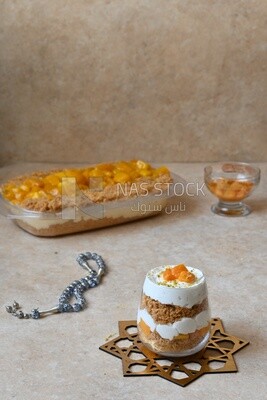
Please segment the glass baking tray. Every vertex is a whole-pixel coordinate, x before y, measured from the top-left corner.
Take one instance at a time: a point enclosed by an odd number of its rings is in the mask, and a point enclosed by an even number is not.
[[[96,229],[128,222],[156,215],[164,211],[168,205],[169,201],[178,193],[175,189],[177,184],[182,185],[184,181],[178,175],[171,174],[173,182],[168,184],[168,189],[165,193],[159,189],[154,193],[139,195],[134,197],[99,203],[91,203],[84,206],[75,206],[63,208],[61,212],[43,212],[27,210],[8,201],[0,194],[0,213],[15,222],[19,227],[36,236],[52,237]]]

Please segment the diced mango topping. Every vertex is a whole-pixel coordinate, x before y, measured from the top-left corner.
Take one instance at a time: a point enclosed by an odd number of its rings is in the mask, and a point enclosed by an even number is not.
[[[77,185],[81,190],[85,190],[91,187],[96,188],[103,188],[117,184],[121,184],[132,183],[144,177],[154,180],[165,174],[170,175],[169,171],[166,167],[154,168],[149,164],[140,160],[132,160],[130,161],[122,161],[111,163],[99,164],[93,167],[89,167],[76,169],[66,169],[40,174],[34,174],[24,179],[18,179],[4,185],[2,192],[4,197],[9,201],[15,204],[19,204],[28,199],[44,199],[51,200],[61,193],[62,189],[62,178],[75,178]],[[90,179],[92,184],[90,187]]]
[[[139,323],[139,327],[142,332],[143,332],[145,336],[149,336],[151,332],[150,328],[149,327],[143,320],[142,318]]]
[[[196,279],[196,276],[188,270],[184,264],[180,264],[176,266],[171,268],[166,268],[162,274],[162,278],[166,281],[170,281],[177,280],[181,282],[192,283],[194,283]]]
[[[172,272],[174,276],[178,276],[182,273],[180,272],[188,272],[188,270],[184,264],[180,264],[172,268]]]
[[[210,181],[207,185],[210,191],[222,201],[234,202],[239,201],[243,199],[248,196],[251,191],[253,187],[253,183],[246,181],[240,181],[232,179],[219,178],[220,179]]]
[[[187,271],[182,271],[179,276],[179,281],[183,282],[192,283],[194,282],[196,278],[194,274],[188,271],[186,272]]]

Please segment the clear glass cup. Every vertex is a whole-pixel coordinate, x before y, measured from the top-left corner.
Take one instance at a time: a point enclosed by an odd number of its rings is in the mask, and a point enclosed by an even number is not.
[[[190,267],[186,267],[190,273],[196,275],[196,281],[192,283],[181,282],[177,280],[170,282],[164,282],[162,275],[166,268],[172,270],[175,266],[161,266],[153,269],[148,272],[145,279],[139,309],[138,307],[137,325],[140,341],[150,350],[160,355],[175,357],[180,357],[192,355],[202,350],[206,345],[210,336],[210,314],[207,289],[206,280],[203,274],[200,270]]]
[[[259,168],[246,163],[236,162],[221,162],[204,167],[204,177],[205,183],[210,192],[216,196],[220,201],[212,205],[211,210],[216,214],[224,216],[244,216],[251,213],[251,208],[247,205],[243,203],[243,199],[251,195],[251,194],[258,184],[260,180],[260,170]]]

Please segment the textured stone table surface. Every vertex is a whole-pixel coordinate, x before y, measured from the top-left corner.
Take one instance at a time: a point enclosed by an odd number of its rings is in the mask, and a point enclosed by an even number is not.
[[[247,202],[254,210],[249,216],[240,218],[227,218],[213,215],[209,208],[215,199],[205,189],[203,194],[190,191],[194,196],[183,196],[178,199],[182,209],[169,215],[165,213],[149,219],[95,231],[55,238],[41,238],[32,236],[19,228],[11,221],[1,215],[0,314],[0,369],[1,399],[39,400],[74,399],[132,399],[137,397],[141,399],[231,399],[260,400],[265,398],[266,321],[267,211],[267,164],[258,164],[262,170],[261,184]],[[117,321],[135,319],[144,277],[149,268],[168,263],[183,263],[201,268],[207,276],[212,316],[222,319],[227,332],[251,342],[248,346],[234,356],[240,372],[206,375],[184,388],[157,377],[123,377],[120,360],[99,350],[99,346],[105,343],[107,337],[115,337],[118,332]],[[27,310],[36,307],[44,308],[54,305],[62,289],[73,280],[81,278],[84,271],[77,267],[75,260],[77,254],[83,251],[95,251],[102,255],[108,266],[108,272],[100,286],[86,293],[88,307],[80,313],[54,315],[37,321],[18,320],[7,314],[4,307],[15,299]],[[170,169],[192,184],[192,190],[203,183],[203,164],[171,164]],[[0,170],[0,178],[4,179],[32,169],[44,169],[54,165],[21,164],[5,167]]]

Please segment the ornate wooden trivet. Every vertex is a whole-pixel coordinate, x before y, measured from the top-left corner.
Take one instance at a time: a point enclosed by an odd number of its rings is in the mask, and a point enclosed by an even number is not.
[[[122,359],[123,373],[124,376],[142,376],[157,375],[172,382],[181,386],[185,386],[192,382],[199,377],[207,373],[237,372],[237,367],[232,355],[250,343],[226,333],[223,327],[222,322],[218,317],[211,320],[211,337],[205,349],[198,353],[192,356],[181,358],[173,358],[157,355],[146,348],[138,338],[136,320],[128,321],[119,321],[119,336],[101,346],[100,349]]]

